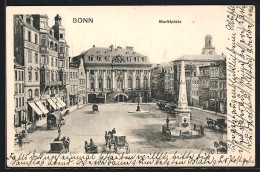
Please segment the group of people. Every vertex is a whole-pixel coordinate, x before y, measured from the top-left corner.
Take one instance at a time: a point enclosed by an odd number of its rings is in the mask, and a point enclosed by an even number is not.
[[[58,137],[53,140],[56,141],[62,141],[64,145],[65,149],[67,149],[67,152],[69,152],[69,150],[70,138],[69,137],[65,137],[65,136],[61,138],[58,136]]]

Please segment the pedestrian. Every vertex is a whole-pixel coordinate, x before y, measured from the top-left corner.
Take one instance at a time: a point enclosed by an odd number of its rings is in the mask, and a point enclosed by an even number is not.
[[[167,127],[168,130],[169,128],[169,117],[167,117],[166,121]]]

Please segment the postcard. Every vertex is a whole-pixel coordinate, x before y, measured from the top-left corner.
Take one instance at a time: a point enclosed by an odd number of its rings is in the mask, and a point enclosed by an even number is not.
[[[255,166],[255,5],[239,5],[221,6],[213,5],[211,6],[20,6],[6,6],[6,76],[7,80],[6,143],[6,167],[17,167],[145,167],[230,167]]]

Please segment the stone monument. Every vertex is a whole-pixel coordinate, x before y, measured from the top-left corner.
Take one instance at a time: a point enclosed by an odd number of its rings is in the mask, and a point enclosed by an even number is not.
[[[180,80],[179,89],[179,93],[178,104],[175,110],[176,114],[176,120],[177,126],[186,128],[187,130],[191,128],[190,125],[190,116],[191,112],[189,106],[188,107],[187,96],[186,87],[185,70],[184,61],[182,61],[181,68]]]

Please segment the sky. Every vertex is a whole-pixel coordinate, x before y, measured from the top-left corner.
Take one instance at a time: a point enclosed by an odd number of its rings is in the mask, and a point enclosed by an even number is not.
[[[66,30],[65,38],[70,47],[70,56],[74,56],[79,55],[82,51],[86,51],[94,45],[97,47],[108,47],[113,44],[115,46],[120,46],[124,48],[127,46],[133,46],[134,50],[149,57],[151,63],[162,63],[171,61],[183,55],[200,55],[204,44],[204,37],[209,34],[213,37],[212,43],[216,48],[217,54],[225,53],[225,44],[227,41],[225,25],[226,23],[226,15],[227,6],[140,6],[136,6],[92,7],[33,7],[7,7],[7,11],[11,14],[47,14],[49,18],[49,25],[54,26],[54,18],[58,13],[62,18],[62,24]],[[93,18],[94,23],[73,23],[73,18]],[[182,22],[173,24],[159,23],[159,20],[179,20]]]

